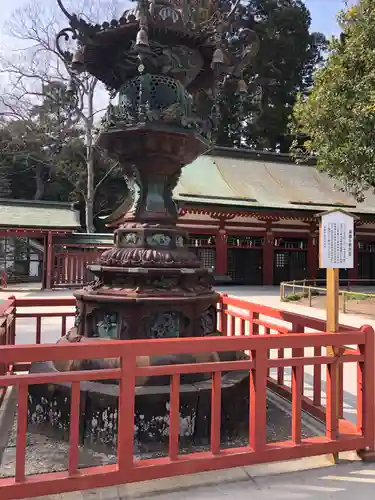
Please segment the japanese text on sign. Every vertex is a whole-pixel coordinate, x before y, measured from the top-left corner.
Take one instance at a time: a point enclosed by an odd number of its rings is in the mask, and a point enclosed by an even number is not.
[[[334,212],[327,214],[322,217],[321,232],[321,268],[352,268],[354,265],[354,222],[351,216],[341,212]]]

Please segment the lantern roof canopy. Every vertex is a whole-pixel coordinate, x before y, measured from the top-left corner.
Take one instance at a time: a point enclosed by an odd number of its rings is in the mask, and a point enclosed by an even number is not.
[[[57,0],[61,9],[68,19],[70,27],[63,30],[57,35],[57,48],[64,58],[72,63],[72,68],[90,73],[104,83],[110,91],[117,92],[126,80],[133,78],[139,74],[140,60],[148,63],[145,73],[167,74],[181,80],[185,87],[191,89],[212,87],[213,77],[212,62],[216,60],[226,66],[230,72],[235,70],[240,60],[242,69],[258,49],[259,41],[255,32],[241,25],[242,21],[238,13],[243,8],[238,0],[138,0],[136,8],[125,11],[119,19],[113,19],[100,24],[92,24],[74,14],[70,14],[63,5],[61,0]],[[236,56],[227,51],[228,41],[234,29],[246,45],[246,54],[242,51]],[[78,42],[78,51],[74,54],[63,48],[63,42],[67,42],[70,37]],[[182,72],[189,73],[188,77],[181,78]]]

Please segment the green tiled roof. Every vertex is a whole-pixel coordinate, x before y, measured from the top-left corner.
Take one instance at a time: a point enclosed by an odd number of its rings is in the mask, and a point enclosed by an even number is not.
[[[71,235],[60,237],[54,237],[54,243],[58,245],[65,245],[73,244],[77,245],[104,246],[112,247],[114,239],[113,233],[72,233]]]
[[[67,203],[39,201],[0,199],[0,227],[32,228],[79,229],[80,227],[79,212],[73,208],[73,204]]]
[[[317,170],[314,165],[298,164],[293,163],[287,155],[259,154],[227,149],[218,150],[211,155],[202,156],[183,169],[179,182],[174,191],[174,197],[176,201],[192,204],[218,205],[247,210],[257,208],[299,210],[319,212],[338,207],[361,214],[375,214],[375,195],[369,192],[364,203],[359,203],[350,195],[341,191],[339,183],[331,179],[328,175]]]

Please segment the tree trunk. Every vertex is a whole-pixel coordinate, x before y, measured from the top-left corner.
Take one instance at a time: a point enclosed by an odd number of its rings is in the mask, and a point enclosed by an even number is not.
[[[86,231],[89,233],[95,233],[94,220],[94,207],[95,189],[94,184],[95,180],[94,163],[93,129],[94,108],[93,103],[95,84],[90,86],[88,94],[88,116],[86,124],[86,150],[87,172],[87,185],[86,200],[85,215]]]
[[[86,231],[89,233],[95,233],[94,220],[94,198],[95,194],[94,183],[94,151],[92,143],[92,138],[90,133],[90,144],[91,145],[87,144],[87,185],[86,200],[85,215]],[[88,137],[85,138],[88,140]]]
[[[34,200],[42,200],[44,196],[45,189],[44,174],[44,166],[40,165],[39,164],[36,168],[36,190],[34,196]]]

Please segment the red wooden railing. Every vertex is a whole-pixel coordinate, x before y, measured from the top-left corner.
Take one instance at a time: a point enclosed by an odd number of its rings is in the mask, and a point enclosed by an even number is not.
[[[342,326],[340,333],[326,334],[323,321],[250,303],[223,295],[218,305],[219,325],[223,337],[131,341],[66,345],[5,346],[0,349],[0,366],[5,367],[0,375],[0,387],[18,386],[17,444],[15,477],[0,479],[0,498],[4,500],[38,496],[159,478],[195,472],[267,462],[374,447],[374,331],[370,326],[357,329]],[[71,382],[70,450],[68,470],[63,472],[25,476],[25,449],[27,425],[28,385]],[[120,380],[117,464],[78,469],[78,439],[80,383],[87,380]],[[165,375],[171,376],[170,401],[169,453],[167,457],[144,460],[134,460],[133,447],[135,392],[135,378]],[[179,412],[180,378],[181,374],[212,372],[211,437],[209,451],[179,455]],[[250,370],[250,401],[248,447],[222,449],[220,445],[221,374],[226,371]],[[5,326],[4,317],[28,318],[35,317],[35,340],[41,342],[43,318],[60,316],[62,320],[60,334],[66,331],[66,319],[73,314],[74,298],[48,299],[10,299],[0,323]],[[267,386],[288,396],[291,401],[292,436],[290,442],[266,443],[266,414]],[[24,367],[33,362],[49,360],[103,358],[121,358],[121,368],[110,370],[40,374],[15,374],[20,366]],[[140,356],[208,352],[213,351],[246,351],[249,355],[249,360],[181,365],[146,367],[136,367],[136,358]],[[343,370],[346,363],[355,363],[357,367],[357,425],[345,421],[342,414]],[[303,406],[326,423],[325,435],[306,439],[301,434],[301,420]],[[304,396],[304,375],[307,367],[313,367],[313,397]],[[353,344],[357,349],[346,350],[339,356],[327,356],[326,347],[337,348]],[[10,318],[6,333],[7,345],[21,340],[14,337],[14,320]],[[321,377],[325,368],[327,382],[324,405],[321,399]],[[285,379],[291,370],[290,383]],[[57,312],[56,307],[64,307],[63,311]]]
[[[248,334],[277,333],[281,334],[296,331],[297,326],[303,327],[300,333],[304,330],[326,332],[326,322],[322,320],[249,302],[222,294],[218,304],[218,327],[222,334],[227,336]],[[41,343],[37,340],[42,338],[42,322],[43,318],[61,317],[61,325],[59,331],[62,337],[66,332],[67,318],[74,316],[76,301],[74,297],[45,298],[12,298],[17,311],[16,318],[35,318],[35,330],[32,323],[28,322],[29,332],[35,331],[35,339],[32,343]],[[355,330],[355,328],[343,325],[338,329],[342,332]],[[2,307],[4,310],[4,303],[0,307],[0,318]]]
[[[119,341],[86,345],[5,347],[0,350],[0,363],[7,364],[67,359],[108,358],[121,358],[121,368],[108,370],[24,375],[8,375],[0,377],[0,384],[6,386],[16,385],[18,389],[18,410],[15,477],[0,479],[0,496],[3,500],[23,498],[153,479],[210,470],[283,460],[372,447],[374,442],[374,418],[372,405],[367,405],[373,396],[374,364],[374,331],[365,328],[359,331],[331,334],[318,333],[231,337],[163,340]],[[36,384],[72,382],[71,403],[69,463],[68,471],[25,476],[25,452],[27,425],[28,386]],[[120,379],[117,464],[78,469],[78,434],[80,399],[80,382],[87,380],[106,380]],[[170,403],[169,452],[167,457],[142,460],[135,459],[133,449],[135,394],[135,380],[137,376],[152,376],[171,375]],[[179,455],[179,411],[180,377],[183,373],[212,372],[211,438],[210,451]],[[221,372],[244,370],[250,371],[250,401],[248,447],[220,449],[220,414]],[[293,367],[292,395],[292,439],[286,442],[266,443],[267,369]],[[309,365],[327,365],[326,433],[323,437],[303,438],[301,434],[301,418],[302,398],[300,370]],[[358,426],[340,426],[334,391],[338,375],[339,364],[356,363],[359,371],[358,390]],[[142,356],[234,350],[242,350],[250,352],[250,359],[241,361],[148,367],[136,367],[136,357]],[[267,353],[272,349],[299,349],[334,346],[339,347],[346,344],[358,344],[360,353],[349,353],[337,358],[329,356],[293,356],[287,359],[269,359]]]
[[[103,252],[103,250],[98,251],[90,250],[91,251],[79,252],[67,252],[55,253],[54,257],[55,259],[55,264],[53,278],[53,287],[74,287],[81,286],[90,281],[89,277],[89,273],[87,269],[87,265],[96,263],[98,259]]]
[[[219,330],[225,335],[264,335],[296,333],[302,334],[309,331],[326,332],[326,321],[294,313],[252,303],[223,294],[218,305],[219,319]],[[320,420],[324,420],[325,410],[322,405],[322,367],[314,364],[313,371],[313,397],[302,396],[302,408]],[[289,386],[285,381],[286,369],[280,366],[274,376],[268,369],[268,387],[285,398],[291,399],[291,385],[292,377],[289,377]],[[343,365],[339,365],[339,383],[337,389],[339,393],[339,408],[340,418],[343,414]],[[305,355],[302,351],[291,345],[289,349],[293,355]],[[355,331],[355,328],[340,324],[339,332]],[[273,353],[278,358],[282,360],[285,356],[285,350],[281,349]],[[322,350],[318,345],[314,350],[314,355],[318,356],[322,355]],[[304,387],[304,372],[300,370],[301,387]],[[345,346],[347,352],[353,348]]]
[[[11,297],[0,305],[0,349],[4,346],[9,345],[13,345],[15,342],[16,311],[15,301],[16,302],[15,297]],[[12,371],[12,366],[0,362],[0,376],[3,376]],[[5,387],[0,385],[0,403],[1,405],[5,392]]]
[[[323,320],[255,304],[223,294],[218,304],[218,327],[222,334],[227,336],[240,335],[260,335],[283,334],[297,332],[302,333],[309,330],[325,332],[327,323]],[[54,340],[65,334],[69,326],[68,319],[73,317],[76,300],[72,297],[63,297],[59,298],[12,298],[15,316],[21,320],[27,319],[27,338],[32,340],[25,341],[22,334],[18,334],[18,343],[32,343],[38,344],[43,343],[43,330],[44,320],[55,318],[61,318],[60,326],[56,326],[56,335]],[[324,418],[324,409],[321,405],[321,366],[315,365],[313,376],[313,398],[303,397],[303,408],[316,417],[322,419]],[[276,376],[268,372],[268,382],[270,388],[281,395],[290,399],[291,395],[291,379],[289,375],[289,386],[285,381],[286,368],[279,367]],[[343,400],[343,384],[340,383],[340,414],[342,414]],[[340,331],[354,331],[352,327],[340,325]],[[284,350],[279,350],[276,355],[279,359],[284,357]],[[314,350],[314,355],[320,355],[321,350],[317,346]],[[339,374],[342,383],[342,365]],[[302,383],[304,375],[302,372]],[[26,368],[23,364],[22,369]]]
[[[75,316],[75,311],[76,301],[74,297],[65,297],[61,298],[18,298],[15,300],[16,312],[16,318],[28,318],[28,332],[33,333],[34,332],[32,319],[35,319],[35,340],[33,339],[32,344],[42,344],[42,320],[49,318],[61,318],[61,323],[57,332],[59,336],[63,336],[68,332],[67,319]],[[26,343],[21,340],[20,338],[21,343]]]

